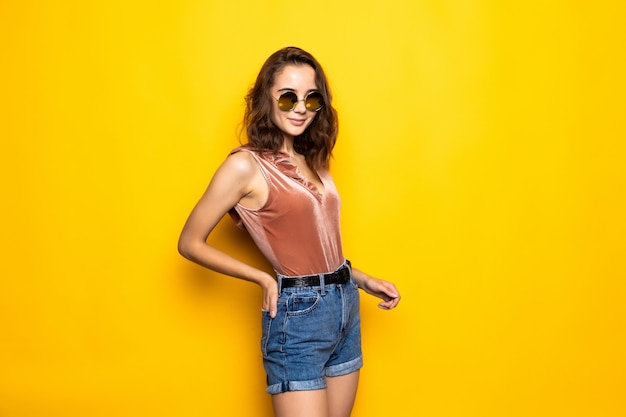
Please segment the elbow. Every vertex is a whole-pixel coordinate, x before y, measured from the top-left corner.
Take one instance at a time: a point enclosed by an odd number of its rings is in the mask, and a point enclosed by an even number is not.
[[[189,260],[192,260],[193,256],[192,255],[191,245],[189,241],[182,236],[181,236],[178,241],[177,249],[180,255]]]

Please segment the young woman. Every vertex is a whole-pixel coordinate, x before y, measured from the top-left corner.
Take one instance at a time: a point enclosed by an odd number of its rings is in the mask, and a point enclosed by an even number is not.
[[[362,365],[358,288],[381,299],[381,309],[394,309],[401,298],[394,285],[353,268],[342,252],[339,219],[340,198],[327,168],[337,134],[337,120],[325,74],[314,57],[299,48],[289,47],[276,52],[267,59],[246,98],[247,105],[244,120],[249,143],[232,151],[216,172],[206,191],[191,213],[180,236],[179,251],[186,258],[212,270],[258,284],[262,290],[262,349],[268,387],[276,417],[345,417],[350,415],[356,394],[359,372]],[[207,244],[207,237],[226,213],[247,230],[275,270],[274,275],[245,264]]]

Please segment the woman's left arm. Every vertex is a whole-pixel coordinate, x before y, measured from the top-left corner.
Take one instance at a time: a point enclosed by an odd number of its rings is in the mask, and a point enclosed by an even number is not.
[[[352,268],[353,277],[359,288],[363,289],[367,293],[383,300],[384,301],[377,305],[382,309],[389,310],[395,308],[398,304],[401,298],[399,292],[393,283],[373,277],[357,269]]]

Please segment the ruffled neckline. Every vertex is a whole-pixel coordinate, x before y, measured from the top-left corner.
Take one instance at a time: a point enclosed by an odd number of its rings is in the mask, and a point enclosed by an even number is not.
[[[310,191],[318,200],[322,200],[323,194],[318,190],[317,186],[307,179],[300,171],[296,165],[292,163],[291,158],[288,153],[281,151],[276,153],[268,152],[263,153],[263,158],[276,166],[281,173],[299,183]],[[317,173],[321,180],[323,185],[322,177]]]

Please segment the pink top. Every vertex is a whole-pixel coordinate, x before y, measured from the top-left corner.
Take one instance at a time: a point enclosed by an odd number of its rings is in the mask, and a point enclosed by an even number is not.
[[[322,170],[317,172],[324,186],[324,194],[320,193],[314,184],[307,180],[291,161],[289,155],[283,152],[276,154],[269,152],[261,154],[248,148],[240,147],[231,152],[247,151],[253,155],[269,186],[268,200],[262,208],[255,210],[237,204],[229,213],[239,227],[245,227],[263,254],[279,274],[290,276],[310,275],[335,271],[344,261],[341,242],[339,214],[341,202],[335,185],[328,171]]]

